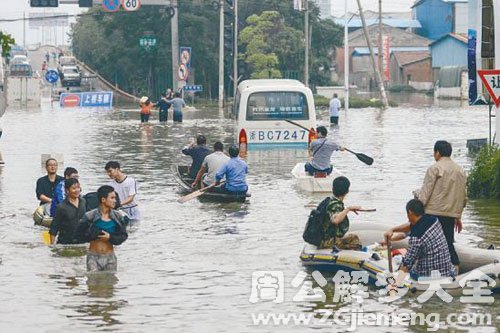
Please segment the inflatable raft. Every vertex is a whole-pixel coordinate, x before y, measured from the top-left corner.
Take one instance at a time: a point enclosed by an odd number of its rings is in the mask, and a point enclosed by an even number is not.
[[[52,218],[50,215],[50,204],[46,204],[44,205],[38,206],[35,210],[33,214],[33,218],[35,225],[40,225],[49,228],[51,224],[52,220]]]
[[[459,275],[454,278],[445,277],[437,279],[431,284],[427,282],[414,280],[408,274],[404,285],[412,291],[422,291],[440,286],[447,291],[460,290],[467,286],[468,281],[485,281],[484,289],[490,289],[495,293],[500,293],[500,250],[475,248],[459,244],[454,244],[461,262]],[[313,270],[334,272],[339,270],[348,271],[364,271],[368,273],[370,282],[380,286],[384,284],[381,279],[389,274],[389,263],[384,251],[363,251],[343,250],[333,253],[331,249],[317,249],[315,245],[306,244],[300,256],[303,265],[309,269]],[[379,230],[356,231],[364,245],[371,244],[382,239],[383,232]],[[392,244],[393,249],[407,248],[407,241],[399,241]],[[398,266],[394,259],[393,266],[395,270]]]
[[[332,183],[335,178],[342,175],[335,169],[329,176],[325,173],[319,173],[314,176],[309,175],[304,168],[306,163],[297,163],[290,173],[296,178],[297,187],[304,191],[316,193],[324,192],[325,193],[332,193]]]
[[[198,198],[201,200],[206,199],[212,201],[222,202],[226,203],[231,202],[244,202],[251,196],[248,192],[244,195],[238,194],[232,194],[216,192],[209,189],[210,190],[205,191],[203,195]],[[176,180],[179,184],[183,192],[187,194],[196,191],[191,185],[194,180],[189,177],[188,170],[188,166],[172,165],[172,171]]]

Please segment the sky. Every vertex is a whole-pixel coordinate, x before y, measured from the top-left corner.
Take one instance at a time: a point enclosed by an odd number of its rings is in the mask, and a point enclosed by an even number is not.
[[[43,12],[42,8],[30,8],[29,4],[29,0],[0,0],[0,19],[18,19],[23,17],[23,12],[28,17],[30,12]],[[60,44],[63,37],[66,45],[69,41],[65,33],[69,32],[69,27],[63,28],[43,29],[44,37],[44,42],[52,44],[56,42]],[[0,29],[5,32],[12,34],[19,46],[23,44],[23,24],[21,20],[17,22],[7,23],[0,22]],[[415,0],[383,0],[383,11],[409,11],[411,6]],[[28,22],[26,25],[26,45],[42,42],[42,29],[30,29]],[[76,5],[61,5],[57,9],[45,9],[46,13],[53,12],[75,14],[84,11]],[[332,0],[332,14],[335,16],[342,16],[344,12],[344,0]],[[364,10],[378,10],[378,0],[360,0]],[[358,9],[356,0],[348,0],[348,7],[349,11],[354,12]],[[190,1],[188,0],[179,0],[182,1]]]

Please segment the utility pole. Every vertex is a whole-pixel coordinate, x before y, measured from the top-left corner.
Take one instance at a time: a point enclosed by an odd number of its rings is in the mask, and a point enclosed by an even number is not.
[[[383,32],[382,15],[382,0],[379,0],[379,29],[378,48],[379,70],[382,75],[383,72],[383,60],[382,41]],[[383,85],[383,80],[382,83]]]
[[[388,108],[388,102],[384,86],[382,81],[381,74],[378,70],[376,64],[372,46],[370,40],[366,26],[366,23],[364,17],[363,11],[361,5],[360,0],[357,0],[358,8],[359,8],[360,16],[362,22],[363,30],[367,44],[370,54],[370,58],[375,77],[380,90],[381,98],[384,108]]]
[[[218,98],[218,102],[219,110],[222,110],[224,105],[223,101],[224,97],[224,0],[220,0],[219,3],[220,16],[219,47],[219,74],[218,72],[219,77]]]
[[[26,13],[24,10],[23,15],[23,48],[26,49]]]
[[[172,59],[172,77],[173,91],[177,93],[178,85],[178,77],[177,73],[179,65],[179,46],[178,23],[178,0],[171,0],[171,5],[174,9],[174,14],[171,20],[171,37]]]
[[[345,111],[349,111],[349,72],[350,68],[349,59],[349,51],[348,28],[348,11],[347,6],[348,4],[348,0],[345,0],[345,5],[344,28],[344,83],[345,87],[344,106]]]
[[[238,84],[238,29],[238,0],[234,0],[233,4],[234,16],[234,21],[233,34],[234,38],[233,55],[233,97],[236,97],[237,90]]]
[[[304,74],[304,82],[305,86],[309,87],[309,9],[308,0],[305,0],[305,29],[304,27],[305,33],[305,55]]]

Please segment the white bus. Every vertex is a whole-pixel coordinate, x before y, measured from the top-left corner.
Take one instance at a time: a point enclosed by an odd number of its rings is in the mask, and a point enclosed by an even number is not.
[[[313,131],[316,124],[316,116],[313,96],[311,90],[297,80],[279,79],[263,79],[261,80],[247,80],[239,83],[232,111],[232,115],[236,122],[236,138],[241,150],[245,151],[253,147],[262,145],[290,146],[302,146],[307,147],[313,138],[311,133],[284,120],[291,120]]]

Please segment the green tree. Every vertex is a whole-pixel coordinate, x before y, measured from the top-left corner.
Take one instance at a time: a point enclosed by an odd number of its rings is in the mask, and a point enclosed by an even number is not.
[[[5,57],[9,55],[11,49],[11,45],[15,45],[15,41],[10,34],[2,33],[4,32],[0,31],[0,39],[1,53],[2,57]]]
[[[295,29],[286,25],[283,19],[279,13],[275,11],[265,11],[260,16],[254,15],[247,18],[247,27],[242,30],[239,37],[244,49],[242,57],[248,65],[251,72],[251,78],[277,78],[281,77],[281,70],[298,65],[293,57],[298,55],[296,45],[300,44],[301,33]]]

